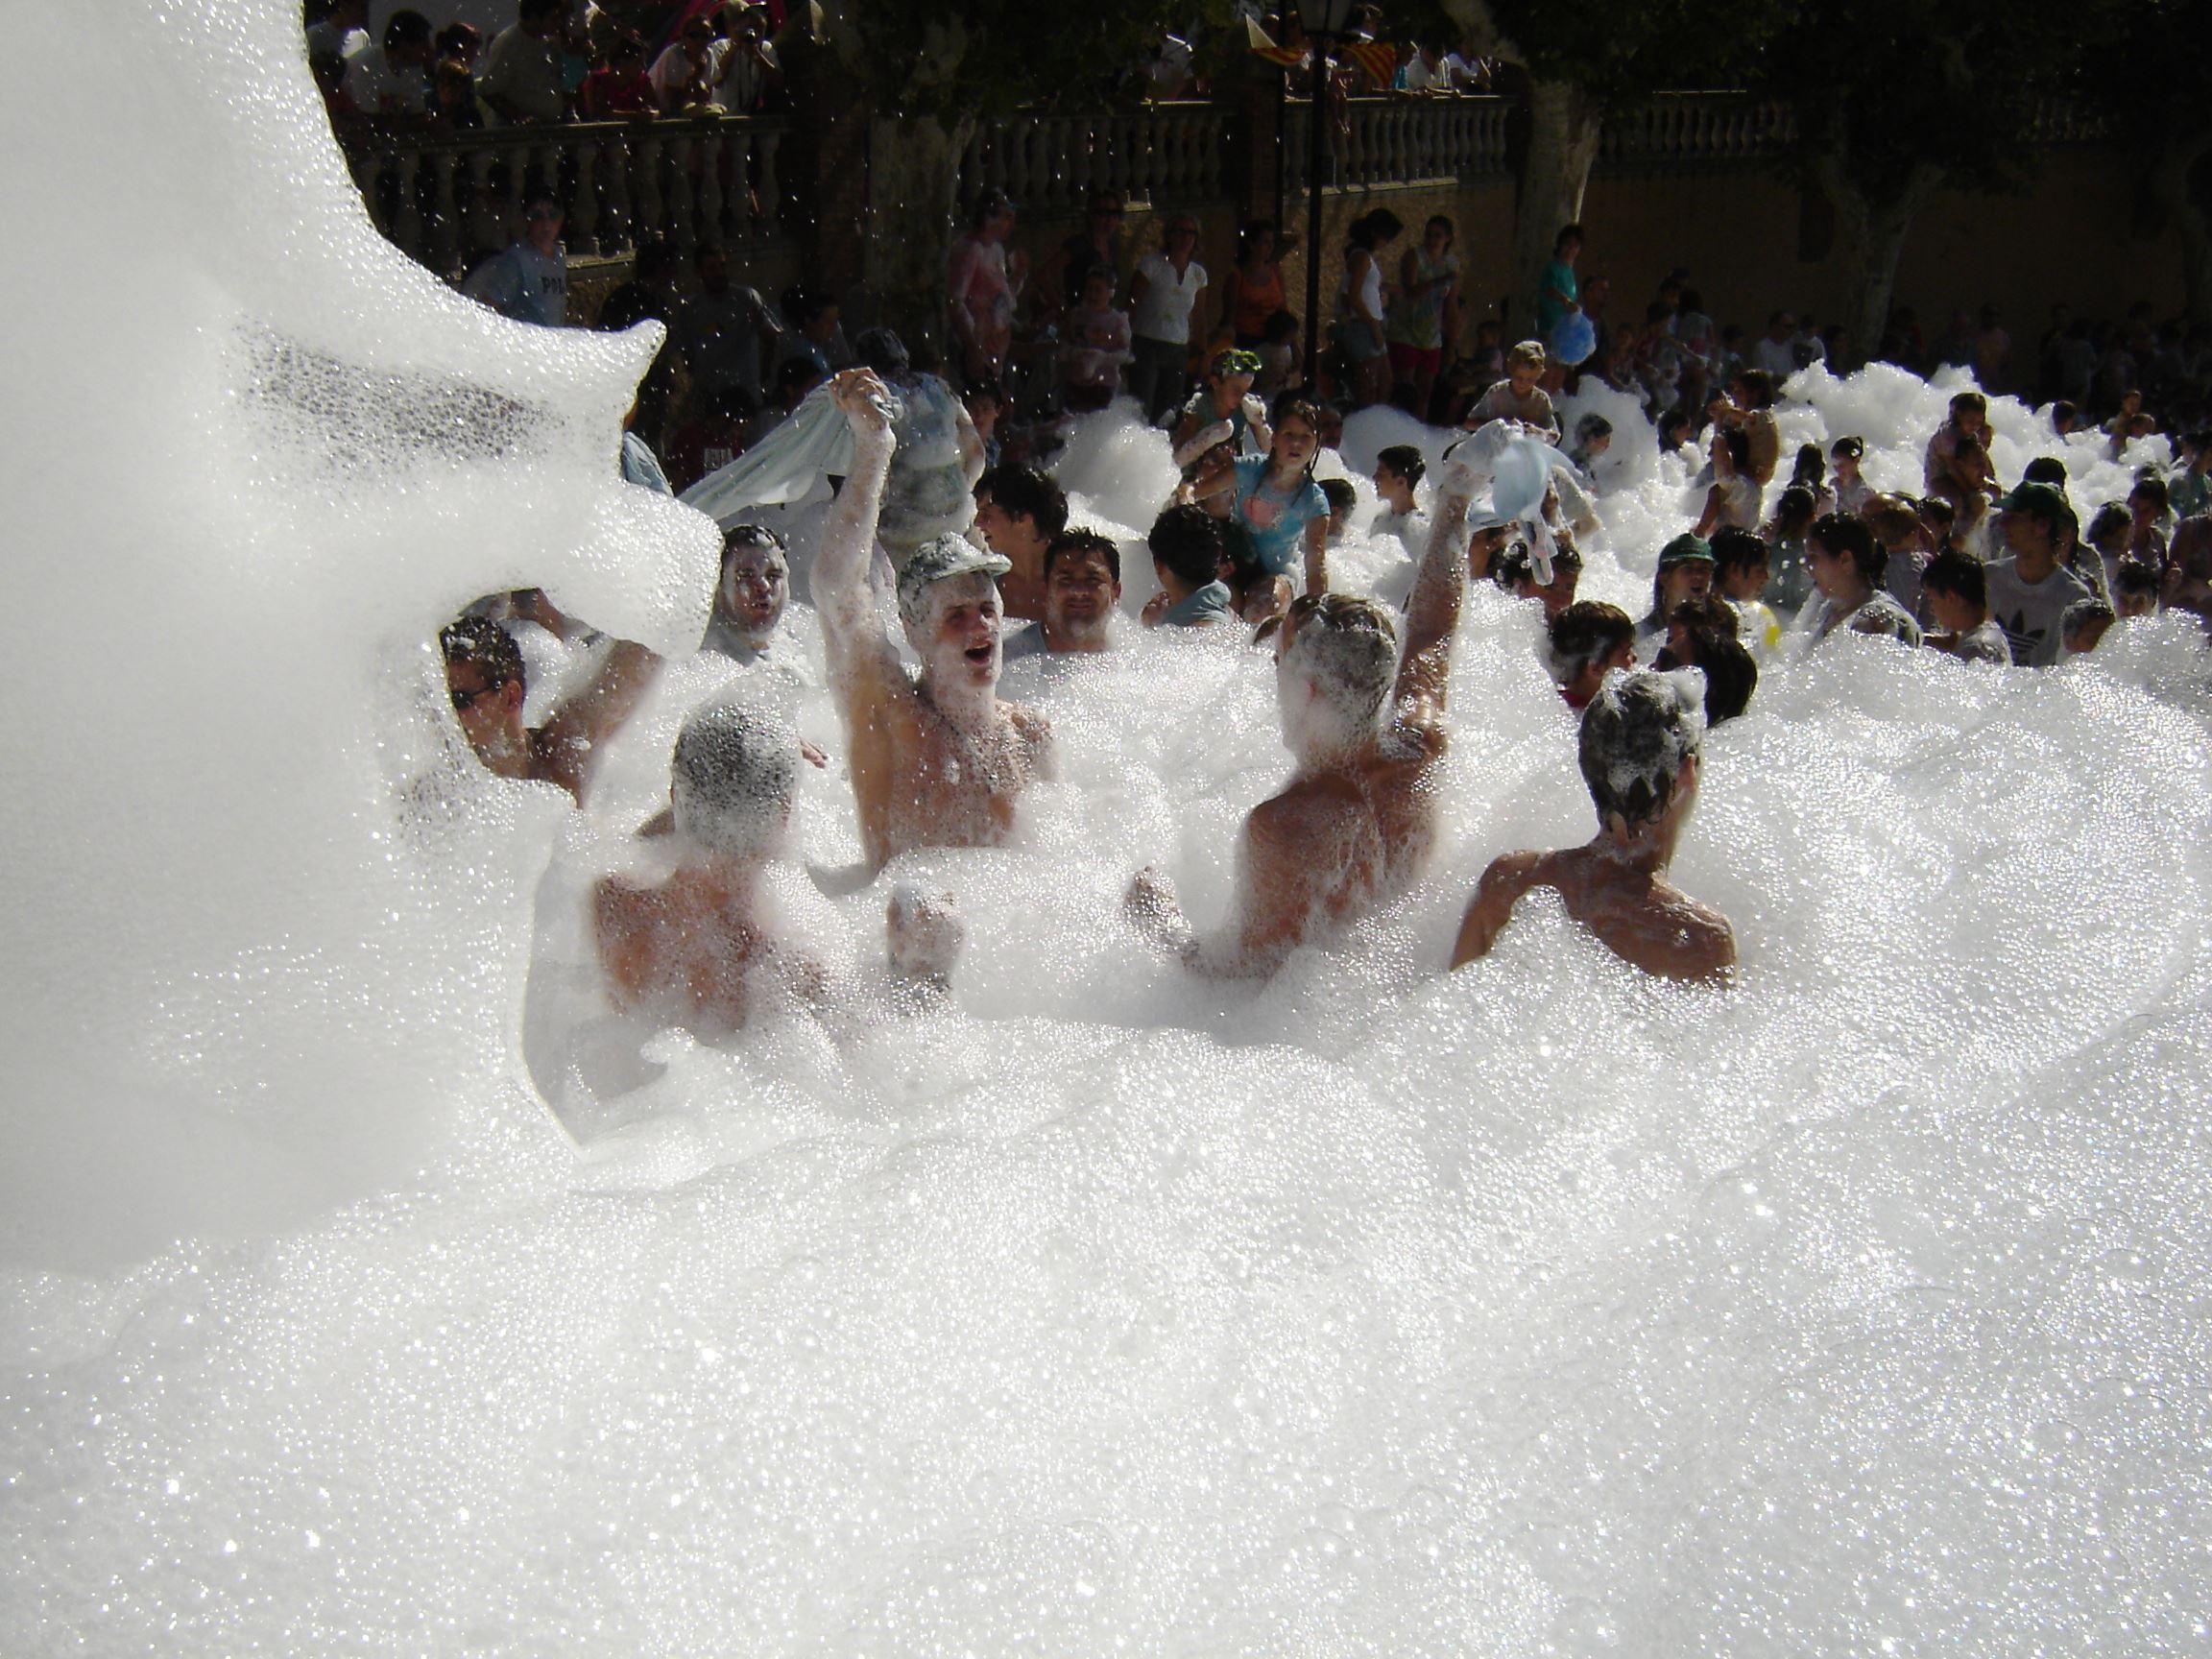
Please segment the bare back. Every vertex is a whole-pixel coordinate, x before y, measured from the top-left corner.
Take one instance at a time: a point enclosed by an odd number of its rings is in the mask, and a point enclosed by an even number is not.
[[[777,990],[817,999],[826,988],[820,967],[783,950],[747,917],[685,887],[681,877],[645,888],[614,877],[600,880],[593,893],[594,934],[599,954],[618,1005],[710,1031],[735,1030],[745,1023],[758,974],[771,974]]]
[[[1455,969],[1486,954],[1521,898],[1537,886],[1558,891],[1569,914],[1619,957],[1647,973],[1665,977],[1692,980],[1723,980],[1738,960],[1733,930],[1725,917],[1685,894],[1663,878],[1593,845],[1558,852],[1520,852],[1502,856],[1489,866],[1462,923],[1452,964]]]

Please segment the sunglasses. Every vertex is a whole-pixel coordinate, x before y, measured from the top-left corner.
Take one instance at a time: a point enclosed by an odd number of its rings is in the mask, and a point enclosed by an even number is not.
[[[458,687],[449,687],[449,697],[455,713],[465,712],[483,697],[496,692],[502,688],[493,685],[470,690]]]

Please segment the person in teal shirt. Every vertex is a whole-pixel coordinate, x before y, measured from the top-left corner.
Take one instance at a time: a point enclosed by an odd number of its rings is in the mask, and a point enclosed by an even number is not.
[[[1562,316],[1579,307],[1579,289],[1575,268],[1583,245],[1582,228],[1576,223],[1563,227],[1555,239],[1553,257],[1540,274],[1536,314],[1539,338],[1548,344]]]

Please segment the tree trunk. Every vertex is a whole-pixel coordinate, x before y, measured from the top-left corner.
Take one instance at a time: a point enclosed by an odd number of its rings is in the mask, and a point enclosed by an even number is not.
[[[910,347],[926,341],[948,353],[945,284],[948,259],[959,224],[959,166],[977,125],[974,117],[963,117],[950,129],[932,116],[878,117],[873,123],[870,162],[870,219],[867,255],[868,284],[884,311],[883,321],[900,331]]]
[[[1815,176],[1837,209],[1839,233],[1845,246],[1850,284],[1848,325],[1853,355],[1863,361],[1875,358],[1887,326],[1899,257],[1916,214],[1943,181],[1943,170],[1930,165],[1917,166],[1895,196],[1874,201],[1848,180],[1839,156],[1829,156],[1815,165]]]
[[[2150,182],[2181,244],[2187,312],[2191,324],[2200,326],[2212,325],[2212,221],[2192,186],[2197,169],[2212,152],[2212,135],[2168,146],[2152,169]]]
[[[1551,259],[1556,235],[1563,226],[1579,220],[1590,173],[1598,153],[1601,126],[1596,107],[1575,84],[1532,79],[1527,101],[1529,138],[1516,203],[1509,319],[1512,331],[1526,334],[1533,330],[1539,274]]]

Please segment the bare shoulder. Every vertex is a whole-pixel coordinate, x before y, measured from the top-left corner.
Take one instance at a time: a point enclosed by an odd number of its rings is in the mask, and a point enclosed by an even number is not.
[[[1311,844],[1320,838],[1341,834],[1351,825],[1373,817],[1362,792],[1350,781],[1335,777],[1303,780],[1255,806],[1247,819],[1248,829],[1254,840],[1280,845]]]
[[[1718,910],[1677,890],[1670,889],[1658,902],[1667,936],[1669,963],[1665,971],[1677,977],[1707,980],[1724,980],[1738,965],[1737,942],[1732,924]]]
[[[1539,849],[1525,849],[1507,853],[1493,859],[1485,869],[1479,885],[1479,897],[1490,900],[1506,899],[1516,900],[1533,887],[1551,883],[1554,879],[1553,867],[1558,854]]]

